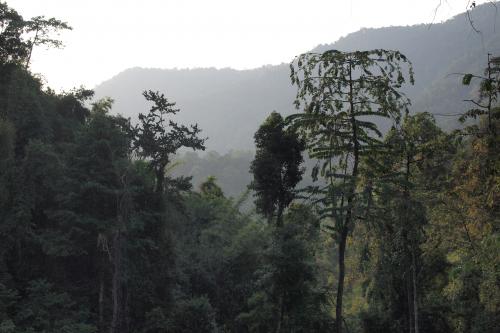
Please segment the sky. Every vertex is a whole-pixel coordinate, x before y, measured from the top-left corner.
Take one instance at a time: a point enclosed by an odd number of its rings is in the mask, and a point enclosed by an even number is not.
[[[332,43],[341,37],[363,28],[405,25],[443,21],[465,10],[468,0],[253,0],[46,0],[3,0],[26,19],[40,15],[57,18],[70,24],[74,30],[62,33],[58,36],[66,46],[62,49],[47,50],[40,47],[33,52],[31,69],[34,73],[39,73],[48,85],[57,91],[66,90],[83,85],[89,89],[130,67],[163,68],[194,68],[205,67],[245,69],[290,62],[294,56],[312,49],[319,44]],[[435,11],[440,2],[439,8],[435,17]],[[479,4],[487,1],[475,1]]]

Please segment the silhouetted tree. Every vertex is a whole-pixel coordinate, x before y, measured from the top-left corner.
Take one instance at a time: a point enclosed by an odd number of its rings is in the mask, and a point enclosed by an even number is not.
[[[281,227],[283,211],[291,202],[295,195],[294,191],[295,187],[302,178],[304,170],[299,167],[303,161],[302,152],[305,148],[304,142],[300,140],[294,132],[286,128],[285,121],[279,113],[273,112],[260,127],[254,136],[257,150],[256,151],[255,159],[251,163],[250,170],[254,178],[250,186],[256,193],[257,198],[255,202],[258,211],[270,220],[276,216],[276,225]]]

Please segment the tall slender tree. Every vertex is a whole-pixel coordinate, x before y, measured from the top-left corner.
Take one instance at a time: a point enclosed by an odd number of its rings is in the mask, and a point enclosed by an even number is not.
[[[310,188],[322,218],[334,223],[325,223],[325,228],[332,231],[338,243],[338,283],[336,299],[336,332],[341,333],[343,329],[342,302],[344,290],[345,264],[344,260],[348,235],[352,230],[355,223],[363,213],[362,196],[358,188],[359,166],[361,156],[369,154],[373,151],[383,149],[383,143],[376,137],[381,137],[381,132],[374,120],[378,118],[389,118],[396,122],[400,121],[402,113],[408,110],[409,101],[399,89],[406,81],[404,72],[408,72],[409,81],[413,84],[413,72],[411,64],[405,56],[399,52],[378,49],[370,51],[344,52],[332,50],[321,53],[308,53],[298,56],[291,64],[291,80],[298,88],[295,104],[297,108],[304,107],[304,112],[290,116],[288,119],[306,140],[310,156],[319,160],[318,165],[313,171],[313,178],[317,178],[320,173],[327,185]]]

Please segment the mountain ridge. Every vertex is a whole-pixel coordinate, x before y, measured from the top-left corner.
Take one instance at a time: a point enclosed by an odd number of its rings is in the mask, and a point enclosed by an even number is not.
[[[115,100],[114,111],[132,119],[140,112],[147,112],[148,107],[141,94],[143,90],[160,90],[182,110],[176,119],[182,123],[198,123],[204,136],[208,136],[207,149],[225,153],[232,150],[244,150],[253,149],[253,135],[260,124],[270,112],[277,111],[287,115],[295,111],[293,104],[296,88],[292,86],[289,77],[289,64],[283,63],[278,65],[266,65],[253,69],[214,68],[164,69],[135,67],[124,70],[95,88],[97,98],[109,96]],[[428,111],[435,114],[447,114],[463,112],[469,107],[462,102],[465,96],[473,96],[476,86],[462,87],[460,78],[449,74],[456,72],[470,72],[481,73],[486,63],[486,53],[500,53],[500,34],[492,29],[498,20],[498,16],[492,16],[490,5],[480,5],[471,14],[482,34],[470,33],[471,27],[462,13],[442,23],[376,28],[365,28],[347,35],[330,44],[319,45],[311,51],[319,52],[333,48],[346,51],[381,48],[399,50],[411,60],[415,69],[416,81],[415,86],[403,89],[413,101],[413,111]],[[454,117],[439,117],[439,124],[448,129],[458,126]]]

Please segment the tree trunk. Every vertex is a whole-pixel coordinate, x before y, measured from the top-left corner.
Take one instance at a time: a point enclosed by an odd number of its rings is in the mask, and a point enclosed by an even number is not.
[[[276,224],[276,229],[274,235],[274,243],[275,241],[274,247],[276,252],[276,246],[278,249],[281,253],[284,240],[284,235],[281,233],[283,225],[282,217],[284,208],[280,202],[278,205]],[[280,292],[279,301],[279,316],[277,325],[276,329],[276,333],[280,333],[282,329],[285,309],[284,308],[284,295],[285,291],[284,290]]]
[[[99,274],[99,293],[98,300],[99,314],[99,318],[98,329],[100,333],[104,333],[104,289],[105,291],[104,284],[104,276],[103,267],[101,267],[101,271]]]
[[[38,39],[39,30],[38,27],[35,33],[35,36],[32,42],[31,42],[28,54],[25,65],[25,69],[29,69],[27,68],[29,67],[32,54],[33,49],[36,44],[36,43]]]
[[[492,121],[491,114],[492,105],[494,96],[492,91],[490,90],[494,88],[490,88],[488,92],[488,102],[487,106],[488,124],[488,130],[491,134],[495,135],[497,133],[495,133]],[[491,85],[493,85],[492,78],[492,74],[491,61],[490,56],[491,58],[491,54],[488,53],[488,66],[487,70],[488,74],[488,80]]]
[[[415,254],[415,250],[413,247],[412,252],[412,272],[413,292],[413,300],[414,320],[414,331],[415,333],[419,333],[418,316],[418,310],[417,295],[416,274],[416,265]]]
[[[126,288],[124,284],[123,246],[123,236],[121,231],[117,230],[113,237],[113,266],[112,289],[112,298],[113,304],[112,319],[110,333],[124,333],[128,332],[126,321]]]
[[[414,324],[413,323],[412,303],[410,282],[410,278],[408,277],[405,278],[405,279],[407,295],[408,317],[408,323],[409,333],[413,333]]]
[[[276,333],[280,333],[282,329],[283,322],[284,316],[284,292],[282,292],[280,296],[279,306],[280,308],[279,319],[277,324]]]
[[[342,305],[344,288],[345,266],[345,252],[347,236],[347,228],[344,228],[341,233],[340,236],[338,252],[338,285],[336,299],[336,333],[342,333],[342,323],[343,319],[342,314]]]
[[[105,282],[108,265],[111,260],[111,256],[109,252],[108,244],[107,239],[103,234],[99,233],[97,237],[98,259],[98,299],[98,333],[104,333],[106,324],[105,323],[104,313],[105,301]]]
[[[120,325],[122,313],[121,312],[121,290],[120,286],[121,261],[120,236],[120,234],[118,230],[113,237],[113,265],[112,288],[112,306],[113,306],[111,327],[110,329],[110,333],[120,333]]]
[[[352,129],[353,157],[353,164],[350,188],[348,189],[347,206],[346,216],[339,235],[338,264],[338,284],[336,302],[336,333],[342,333],[343,328],[342,324],[343,320],[342,313],[342,307],[344,287],[345,267],[345,254],[347,238],[350,226],[353,219],[353,206],[355,199],[355,191],[357,180],[359,159],[360,145],[357,136],[357,125],[355,116],[354,99],[354,94],[352,74],[352,66],[349,62],[349,89],[350,121]]]
[[[419,333],[418,320],[417,288],[416,285],[416,270],[415,249],[415,245],[413,239],[409,241],[410,245],[410,250],[409,248],[412,263],[410,268],[411,276],[408,273],[408,280],[412,287],[408,288],[408,296],[410,324],[410,332]],[[411,225],[409,219],[410,192],[408,186],[410,180],[411,172],[410,167],[413,159],[409,152],[406,146],[406,169],[405,175],[406,183],[404,187],[405,209],[405,220],[407,225]],[[412,301],[410,301],[410,297],[412,297]]]
[[[279,203],[278,206],[277,212],[276,225],[278,229],[282,227],[283,225],[283,214],[284,208],[283,204]]]
[[[164,182],[164,167],[158,167],[155,172],[156,174],[156,185],[155,192],[157,193],[161,193],[163,192]]]

